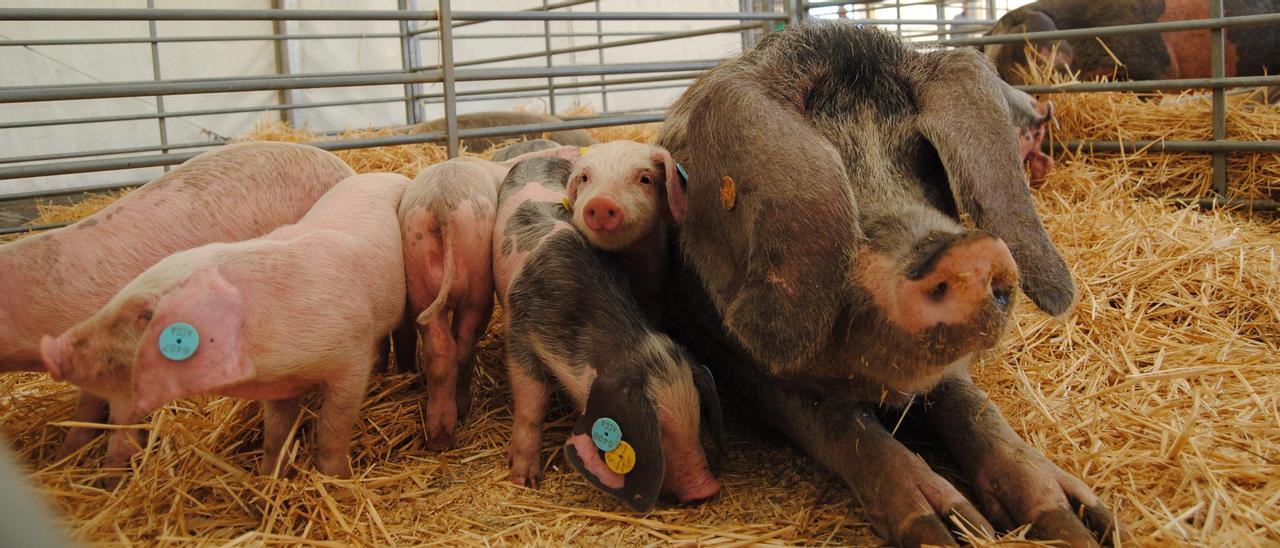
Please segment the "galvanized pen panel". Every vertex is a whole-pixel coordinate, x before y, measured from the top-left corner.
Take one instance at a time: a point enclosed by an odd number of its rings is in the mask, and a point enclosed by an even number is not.
[[[849,16],[861,24],[885,27],[925,46],[960,47],[1051,38],[1099,37],[1138,32],[1212,29],[1214,78],[1022,87],[1032,93],[1172,90],[1199,87],[1214,89],[1213,140],[1152,143],[1053,143],[1057,146],[1105,151],[1155,146],[1164,150],[1212,153],[1215,196],[1186,197],[1212,203],[1228,196],[1225,155],[1235,152],[1280,150],[1280,143],[1225,140],[1225,88],[1280,84],[1277,76],[1223,78],[1222,28],[1279,23],[1280,14],[1222,18],[1220,0],[1214,0],[1211,19],[991,37],[979,36],[1011,5],[1005,0],[837,2],[786,0],[695,1],[541,0],[454,3],[447,0],[378,0],[365,9],[331,9],[319,0],[235,0],[212,10],[199,3],[164,0],[117,0],[88,10],[31,1],[28,7],[0,7],[0,61],[37,69],[0,74],[0,192],[8,200],[135,185],[268,119],[329,134],[347,128],[402,126],[441,116],[450,121],[446,132],[320,142],[322,148],[337,149],[435,141],[457,154],[458,138],[660,121],[665,107],[704,69],[752,44],[761,34],[807,17]],[[577,105],[590,105],[597,115],[561,123],[456,131],[455,117],[460,112],[508,109],[532,101],[553,114],[564,114]],[[1257,208],[1276,208],[1273,201],[1256,200],[1241,204]]]

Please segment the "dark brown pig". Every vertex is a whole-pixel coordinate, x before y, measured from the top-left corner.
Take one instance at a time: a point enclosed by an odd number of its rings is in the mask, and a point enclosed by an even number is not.
[[[544,132],[531,132],[513,135],[468,138],[460,141],[461,146],[472,152],[482,152],[504,141],[515,139],[528,140],[546,138],[561,145],[586,146],[595,142],[584,130],[573,129]],[[458,129],[471,129],[557,122],[564,122],[560,118],[544,114],[524,112],[515,112],[497,111],[493,112],[482,112],[458,115]],[[441,118],[410,126],[410,133],[442,132],[446,130],[446,119]]]
[[[1084,79],[1113,75],[1120,79],[1142,80],[1204,78],[1211,77],[1210,30],[1203,30],[1036,41],[1029,45],[1044,58],[1052,60],[1057,69],[1079,71]],[[989,34],[1000,35],[1209,18],[1209,1],[1202,0],[1039,0],[1009,12],[997,22]],[[1276,73],[1280,66],[1280,24],[1225,29],[1226,76],[1252,76]],[[1027,57],[1027,43],[985,45],[984,50],[1002,78],[1013,84],[1023,84]],[[1280,0],[1224,0],[1225,16],[1243,16],[1280,12]]]
[[[172,253],[213,242],[239,241],[264,234],[279,226],[296,222],[336,183],[355,172],[335,155],[311,146],[287,143],[255,142],[227,146],[199,155],[131,193],[101,211],[70,226],[32,236],[0,247],[0,371],[41,371],[40,337],[62,333],[100,309],[120,288],[156,262]],[[99,423],[106,418],[106,403],[90,395],[82,396],[72,420]],[[59,454],[63,457],[89,442],[97,431],[72,428]]]
[[[495,151],[491,159],[496,162],[504,162],[515,158],[521,155],[533,152],[555,148],[561,145],[548,139],[534,139],[532,140],[524,141],[505,146]]]
[[[1075,295],[1070,273],[1037,216],[1020,170],[1019,149],[1003,84],[975,50],[917,52],[887,32],[832,22],[799,25],[768,36],[753,50],[704,74],[675,104],[658,140],[689,173],[687,189],[668,184],[668,192],[686,191],[687,215],[679,216],[678,263],[667,293],[668,319],[679,338],[711,362],[721,384],[747,398],[765,419],[847,483],[879,532],[893,544],[955,544],[948,526],[955,515],[984,530],[1030,524],[1032,535],[1088,545],[1113,534],[1111,513],[1089,489],[1018,437],[967,374],[969,363],[995,345],[1009,321],[1019,285],[1040,309],[1057,316],[1070,310]],[[899,413],[912,401],[963,471],[983,511],[888,433],[877,412]]]
[[[408,180],[396,174],[352,175],[335,186],[296,224],[283,226],[259,238],[239,242],[210,244],[168,256],[135,278],[96,313],[55,338],[42,338],[42,359],[55,380],[66,380],[110,402],[111,424],[128,425],[144,419],[150,412],[175,399],[210,393],[264,401],[264,454],[260,469],[267,474],[277,467],[285,440],[300,411],[301,396],[316,389],[325,395],[317,420],[318,470],[331,476],[350,477],[348,448],[379,346],[401,319],[405,304],[404,266],[396,212]],[[138,448],[129,430],[115,430],[109,439],[106,466],[124,468]]]
[[[504,308],[508,370],[515,408],[510,454],[513,482],[536,486],[542,471],[540,452],[543,422],[553,381],[561,384],[580,414],[564,449],[569,462],[595,486],[639,511],[650,509],[661,491],[685,503],[715,496],[721,486],[711,473],[699,436],[704,425],[718,440],[720,407],[710,383],[695,380],[694,365],[686,351],[668,337],[651,329],[629,290],[623,269],[612,257],[593,248],[570,223],[570,214],[564,207],[564,183],[570,174],[570,161],[537,158],[517,164],[506,177],[500,190],[498,219],[493,240],[497,291]],[[706,407],[710,424],[704,424],[700,407]]]

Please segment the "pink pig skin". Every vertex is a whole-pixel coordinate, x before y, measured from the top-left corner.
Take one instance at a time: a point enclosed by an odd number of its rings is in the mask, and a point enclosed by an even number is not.
[[[498,187],[507,171],[506,165],[470,158],[457,158],[428,168],[417,176],[406,191],[399,210],[404,250],[410,317],[415,319],[423,344],[418,360],[425,372],[428,396],[427,423],[428,447],[436,451],[452,446],[457,423],[470,411],[469,389],[476,344],[488,324],[493,306],[493,281],[490,251]]]
[[[297,221],[336,183],[355,172],[335,155],[313,147],[288,143],[258,142],[230,145],[202,154],[125,196],[107,208],[68,227],[34,235],[0,247],[0,371],[41,371],[40,336],[61,333],[98,310],[124,285],[159,260],[175,252],[213,242],[236,241],[259,236],[279,226]],[[78,404],[72,420],[97,423],[105,419],[105,403],[87,395]],[[98,431],[72,428],[58,456],[64,456],[87,444]]]
[[[299,411],[299,396],[316,388],[325,394],[317,426],[318,470],[345,478],[351,472],[347,457],[351,434],[380,345],[402,317],[405,302],[404,267],[396,210],[409,180],[389,173],[349,177],[330,190],[297,224],[284,226],[262,237],[241,242],[211,244],[172,255],[146,270],[94,315],[58,337],[44,339],[46,367],[54,374],[110,402],[112,424],[129,424],[141,420],[152,410],[174,399],[205,393],[264,400],[264,472],[273,470],[290,427]],[[176,321],[192,324],[200,333],[199,347],[190,358],[175,361],[163,357],[158,343],[162,330]],[[109,443],[107,465],[124,467],[135,450],[126,431],[115,431]]]

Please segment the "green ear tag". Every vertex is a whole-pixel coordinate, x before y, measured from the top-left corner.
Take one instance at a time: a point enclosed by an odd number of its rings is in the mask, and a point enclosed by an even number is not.
[[[164,357],[173,361],[182,361],[187,359],[195,353],[199,345],[199,334],[195,327],[183,322],[176,322],[164,328],[159,338],[159,349]]]

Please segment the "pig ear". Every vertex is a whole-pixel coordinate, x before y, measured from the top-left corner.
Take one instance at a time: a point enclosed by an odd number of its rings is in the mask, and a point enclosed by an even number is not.
[[[619,499],[636,511],[644,512],[653,507],[661,489],[665,468],[655,407],[647,393],[645,381],[641,378],[601,376],[596,378],[590,388],[585,412],[575,424],[565,448],[566,457],[572,466],[597,488]],[[620,432],[621,442],[614,451],[624,454],[628,445],[634,455],[634,467],[624,473],[618,473],[607,464],[611,457],[593,441],[593,434],[613,429],[609,426],[610,420]],[[613,445],[605,442],[605,448]]]
[[[977,227],[996,235],[1007,243],[1019,267],[1023,290],[1041,309],[1052,315],[1059,315],[1067,311],[1074,300],[1075,291],[1067,265],[1052,243],[1034,207],[1022,170],[1015,130],[1000,86],[1004,85],[976,53],[965,50],[932,53],[938,68],[916,86],[920,110],[917,122],[919,131],[935,148],[944,167],[960,211],[970,216]]]
[[[580,180],[581,173],[578,169],[578,162],[575,160],[573,168],[570,172],[568,180],[566,183],[565,188],[566,196],[570,205],[575,203],[580,184],[579,178]]]
[[[656,167],[664,172],[664,177],[666,200],[675,224],[682,224],[687,214],[687,198],[683,189],[684,182],[680,175],[676,164],[667,150],[660,147],[655,147],[650,159]]]
[[[71,351],[65,334],[56,338],[48,336],[43,336],[40,345],[42,362],[54,381],[61,381],[64,377],[69,364],[67,363],[71,354]]]
[[[255,372],[243,349],[242,329],[244,322],[244,308],[241,294],[213,268],[195,272],[161,300],[150,323],[140,339],[134,370],[133,386],[135,402],[140,411],[147,412],[177,398],[214,391],[251,379]],[[188,324],[195,332],[173,328],[177,324]],[[183,336],[197,338],[195,345]]]

